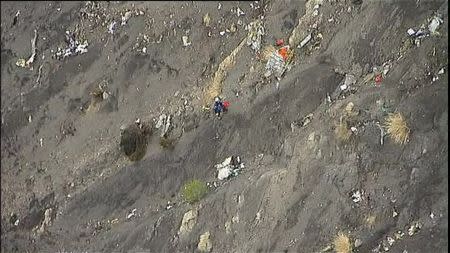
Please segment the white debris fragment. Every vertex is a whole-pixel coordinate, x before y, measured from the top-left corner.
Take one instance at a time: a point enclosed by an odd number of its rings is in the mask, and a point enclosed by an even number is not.
[[[345,76],[344,85],[348,86],[347,87],[356,83],[356,79],[354,75],[350,74],[346,74]]]
[[[142,51],[144,54],[147,52],[147,48],[145,47],[144,48],[143,46]]]
[[[222,31],[218,33],[222,36],[225,35],[225,31]]]
[[[43,147],[43,138],[40,138],[39,143],[40,143],[40,147]]]
[[[115,21],[113,21],[108,27],[108,33],[113,34],[114,34],[114,33],[116,29],[117,22]]]
[[[191,45],[191,42],[187,41],[189,40],[188,36],[182,36],[182,38],[183,46],[186,47]]]
[[[440,17],[436,16],[434,16],[428,26],[428,29],[432,35],[437,34],[438,34],[437,31],[441,23],[442,25],[443,21]]]
[[[298,48],[302,48],[304,46],[311,40],[312,36],[311,32],[310,34],[309,34],[302,40],[298,46]]]
[[[262,36],[265,35],[265,30],[261,20],[257,20],[252,22],[246,26],[246,30],[248,30],[247,40],[246,42],[249,47],[250,45],[252,49],[258,52],[261,48],[261,44]]]
[[[422,226],[421,225],[419,222],[416,222],[410,226],[408,230],[408,235],[410,236],[412,236],[419,231]]]
[[[445,70],[444,68],[441,68],[438,72],[439,75],[444,74]]]
[[[392,217],[395,218],[395,217],[399,215],[398,214],[394,209]]]
[[[126,217],[127,220],[131,219],[131,218],[136,216],[136,212],[137,210],[135,207]]]
[[[359,203],[362,199],[362,195],[361,197],[362,193],[358,190],[357,191],[353,193],[351,197],[352,197],[352,201],[355,203]]]
[[[349,87],[345,84],[344,84],[340,86],[341,91],[342,90],[345,90]]]
[[[435,216],[433,212],[430,213],[430,218],[433,219],[434,219]]]
[[[37,31],[38,30],[34,29],[34,37],[31,41],[32,47],[32,54],[28,60],[27,59],[26,65],[29,66],[34,62],[36,55],[36,45],[37,35]]]
[[[351,127],[351,131],[354,133],[358,132],[357,131],[357,128],[355,127]]]
[[[414,29],[410,28],[407,30],[408,35],[411,36],[415,34],[416,33]]]
[[[220,10],[222,6],[221,3],[218,3],[218,10]]]
[[[245,14],[238,6],[236,13],[237,11],[237,16],[240,17],[241,15],[245,15]]]
[[[163,137],[167,134],[171,127],[171,115],[167,116],[166,114],[161,114],[156,124],[156,128],[161,130],[161,135],[159,136]]]
[[[244,168],[244,164],[241,161],[240,157],[238,156],[231,156],[227,158],[221,163],[215,165],[215,167],[218,171],[218,179],[221,180],[227,179],[231,177],[236,176],[239,174],[240,170]]]
[[[33,116],[29,115],[28,120],[29,124],[30,123],[32,122],[32,117]]]
[[[394,244],[395,240],[391,237],[388,236],[387,239],[388,244],[391,246]]]
[[[131,11],[127,11],[122,17],[121,19],[122,21],[121,25],[123,26],[127,24],[128,20],[131,18],[132,14],[132,12]]]

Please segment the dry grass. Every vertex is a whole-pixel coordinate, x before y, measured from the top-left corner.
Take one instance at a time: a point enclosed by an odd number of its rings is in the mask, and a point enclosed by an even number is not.
[[[172,150],[175,148],[175,141],[174,139],[170,139],[166,137],[161,137],[159,143],[160,145],[163,149]]]
[[[340,253],[350,253],[352,250],[352,246],[350,240],[350,238],[346,235],[342,233],[338,233],[333,242],[335,252]]]
[[[220,95],[222,91],[223,82],[228,72],[234,65],[236,56],[245,44],[247,39],[243,39],[239,45],[221,62],[211,82],[207,87],[203,95],[203,105],[207,106],[212,103],[215,97]]]
[[[352,134],[351,130],[350,130],[346,121],[341,118],[340,122],[336,126],[335,130],[335,134],[337,139],[342,142],[346,142],[349,141]]]
[[[408,142],[409,138],[410,130],[405,119],[401,114],[402,113],[390,113],[386,119],[385,125],[384,125],[387,131],[387,134],[393,139],[395,143],[404,144]]]
[[[374,215],[369,215],[365,218],[365,222],[368,226],[372,227],[375,224],[376,220],[376,216]]]

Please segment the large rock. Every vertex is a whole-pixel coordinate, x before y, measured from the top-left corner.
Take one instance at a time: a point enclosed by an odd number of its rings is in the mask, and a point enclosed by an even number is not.
[[[199,242],[198,245],[198,250],[201,252],[210,252],[212,248],[212,243],[210,239],[210,234],[208,231],[206,232],[200,236]]]
[[[196,208],[185,213],[182,220],[181,225],[179,229],[179,235],[183,235],[187,234],[192,231],[192,230],[196,223],[196,219],[198,214],[198,210]]]

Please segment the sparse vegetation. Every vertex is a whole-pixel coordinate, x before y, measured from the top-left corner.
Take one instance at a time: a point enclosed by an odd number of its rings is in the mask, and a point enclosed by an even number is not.
[[[335,238],[333,243],[334,245],[334,249],[336,253],[350,253],[352,250],[351,241],[350,243],[350,238],[346,235],[340,232]]]
[[[161,137],[159,142],[160,146],[164,149],[173,150],[175,146],[175,140],[173,139],[171,139],[167,137]]]
[[[374,215],[368,215],[365,220],[365,222],[369,227],[370,225],[370,227],[374,225],[376,220],[376,216]]]
[[[401,113],[390,113],[386,119],[385,126],[388,135],[393,139],[395,143],[404,144],[409,140],[410,129],[408,127],[405,119]]]
[[[184,185],[182,190],[182,194],[184,198],[188,203],[192,204],[198,201],[202,198],[204,197],[208,190],[206,184],[203,182],[199,180],[195,179],[188,182]]]
[[[338,140],[342,142],[346,142],[349,141],[352,134],[351,130],[349,129],[347,121],[341,118],[340,122],[336,126],[335,130],[335,134]]]

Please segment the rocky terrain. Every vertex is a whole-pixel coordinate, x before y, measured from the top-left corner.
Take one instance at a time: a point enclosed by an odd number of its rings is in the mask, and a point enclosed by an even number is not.
[[[448,0],[386,1],[350,0],[284,0],[243,2],[1,2],[1,252],[387,252],[448,252]],[[267,63],[281,38],[293,53],[282,77],[265,76]],[[188,203],[182,195],[184,184],[194,178],[207,185],[207,193],[198,202]],[[216,166],[230,156],[240,156],[243,168],[228,178],[219,181]],[[220,120],[211,113],[212,99],[217,94],[231,103],[229,110]],[[127,146],[121,136],[131,136],[132,146]],[[131,159],[129,155],[137,145],[140,152]]]

